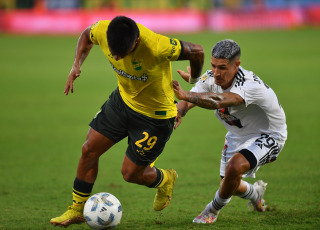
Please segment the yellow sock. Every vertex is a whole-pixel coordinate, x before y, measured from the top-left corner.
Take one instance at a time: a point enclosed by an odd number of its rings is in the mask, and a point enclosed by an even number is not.
[[[161,178],[159,182],[155,187],[158,188],[164,187],[162,186],[167,182],[169,178],[167,172],[165,170],[158,168],[161,174]]]
[[[83,193],[78,191],[74,189],[73,190],[73,206],[76,207],[82,207],[80,206],[84,207],[85,203],[88,199],[90,197],[90,193]]]
[[[151,184],[146,187],[153,188],[158,188],[163,187],[163,185],[167,182],[169,178],[168,174],[165,170],[158,168],[154,167],[156,170],[157,176],[155,180],[152,184]]]

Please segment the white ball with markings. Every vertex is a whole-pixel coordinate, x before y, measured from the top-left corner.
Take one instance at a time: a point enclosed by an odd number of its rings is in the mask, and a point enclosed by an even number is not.
[[[122,215],[122,209],[120,201],[113,195],[105,192],[101,192],[93,195],[89,198],[85,204],[83,213],[87,223],[91,228],[96,229],[108,229],[115,228],[120,222]]]

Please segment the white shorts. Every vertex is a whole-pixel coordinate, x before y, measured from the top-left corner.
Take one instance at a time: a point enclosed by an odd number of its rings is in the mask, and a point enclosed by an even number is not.
[[[242,177],[250,177],[255,178],[255,174],[260,167],[265,164],[275,161],[280,153],[286,141],[277,141],[271,136],[267,134],[260,134],[262,135],[257,137],[251,138],[243,143],[239,144],[235,143],[229,143],[227,139],[226,139],[224,147],[222,152],[220,168],[220,176],[225,176],[225,169],[230,158],[236,153],[242,150],[242,149],[246,149],[253,153],[254,157],[256,158],[257,162],[256,166],[245,173]],[[230,144],[234,146],[237,145],[242,147],[238,149],[232,148],[232,151],[228,150],[228,145]]]

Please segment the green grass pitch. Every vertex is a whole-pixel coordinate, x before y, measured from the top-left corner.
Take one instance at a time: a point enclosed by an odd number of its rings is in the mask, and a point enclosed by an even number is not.
[[[298,229],[318,229],[320,224],[320,161],[318,141],[320,124],[319,94],[320,80],[320,48],[319,43],[320,29],[310,28],[302,28],[297,30],[217,33],[206,32],[186,35],[178,34],[171,36],[187,41],[202,44],[205,50],[205,70],[210,68],[210,52],[213,44],[222,39],[230,38],[238,42],[242,49],[242,67],[253,71],[274,89],[286,113],[288,128],[288,140],[277,161],[260,169],[256,179],[262,179],[268,183],[265,199],[269,205],[268,211],[264,213],[249,212],[246,207],[247,202],[236,197],[223,209],[217,222],[213,226],[195,225],[191,221],[213,197],[219,183],[219,164],[226,131],[214,116],[213,111],[195,108],[187,114],[179,128],[175,130],[156,166],[163,168],[175,168],[179,175],[175,188],[172,203],[162,212],[153,211],[152,206],[155,190],[124,182],[120,170],[126,146],[125,139],[101,157],[98,177],[92,193],[105,191],[114,194],[122,202],[123,214],[121,223],[116,229]],[[72,186],[81,149],[88,130],[88,124],[117,84],[115,75],[99,47],[94,47],[91,53],[82,67],[82,76],[75,81],[75,93],[68,96],[63,95],[64,86],[73,61],[75,48],[78,37],[16,36],[1,34],[0,39],[0,230],[25,229],[35,230],[54,229],[49,223],[50,219],[64,212],[71,201]],[[178,80],[186,90],[192,88],[175,72],[179,68],[186,69],[188,62],[182,61],[172,64],[174,79]],[[86,224],[68,227],[72,229],[90,229]]]

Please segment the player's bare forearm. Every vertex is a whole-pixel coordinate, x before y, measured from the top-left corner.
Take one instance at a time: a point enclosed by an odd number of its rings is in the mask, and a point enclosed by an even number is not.
[[[192,78],[196,78],[200,77],[202,70],[204,62],[204,54],[203,47],[200,45],[188,42],[182,41],[181,42],[183,46],[183,50],[181,54],[180,55],[179,60],[189,60],[190,62],[191,72],[191,76]]]
[[[64,90],[64,94],[68,95],[69,91],[74,92],[74,87],[73,83],[76,78],[80,76],[81,70],[81,66],[84,61],[90,52],[91,49],[93,45],[90,39],[90,26],[83,31],[78,40],[77,46],[76,48],[75,59],[67,80]]]
[[[175,122],[174,129],[178,129],[176,128],[181,124],[182,120],[182,116],[183,118],[189,110],[195,106],[194,104],[184,101],[182,101],[178,102],[177,105],[176,104],[178,112],[176,118],[175,117]]]
[[[225,108],[231,106],[237,106],[243,104],[244,104],[244,100],[237,94],[231,93],[224,93],[220,94],[210,93],[198,93],[186,91],[184,98],[180,98],[183,100],[187,101],[196,105],[203,108],[210,109],[214,109]]]
[[[77,44],[75,57],[74,64],[75,65],[80,67],[90,52],[91,48],[92,48],[93,44],[90,39],[90,29],[91,25],[84,30],[80,36]]]
[[[179,101],[181,102],[178,102],[176,106],[177,106],[177,110],[181,117],[184,117],[188,111],[188,107],[187,106],[188,102],[184,101]]]
[[[189,110],[195,106],[195,105],[186,101],[179,101],[176,106],[177,106],[178,113],[182,116],[180,117],[184,117]]]

